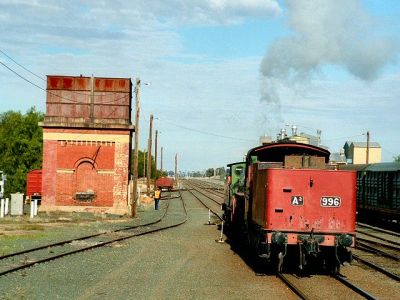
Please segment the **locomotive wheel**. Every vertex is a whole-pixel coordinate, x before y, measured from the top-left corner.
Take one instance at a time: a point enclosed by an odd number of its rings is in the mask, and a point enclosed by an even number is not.
[[[339,262],[335,262],[333,265],[332,274],[334,275],[338,275],[340,271],[340,264]]]

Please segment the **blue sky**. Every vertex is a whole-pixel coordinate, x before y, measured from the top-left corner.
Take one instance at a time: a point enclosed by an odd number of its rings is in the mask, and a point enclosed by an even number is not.
[[[156,116],[154,127],[160,131],[159,144],[164,147],[164,166],[173,170],[174,156],[178,152],[181,171],[196,170],[222,166],[241,159],[248,149],[258,145],[259,137],[264,134],[273,136],[287,124],[296,124],[300,130],[314,135],[317,129],[322,130],[322,143],[330,148],[331,152],[338,152],[347,140],[362,141],[366,139],[364,133],[369,129],[373,141],[379,142],[383,148],[383,160],[388,161],[400,153],[399,117],[398,110],[400,95],[399,35],[400,29],[400,1],[390,0],[330,0],[312,1],[236,0],[102,1],[0,0],[0,49],[24,67],[41,76],[53,74],[140,78],[152,85],[143,85],[141,91],[142,111],[140,149],[147,145],[149,114]],[[25,81],[0,64],[0,91],[1,111],[14,110],[26,111],[33,106],[45,112],[45,92]],[[28,72],[0,52],[0,61],[27,79],[44,88],[45,82]]]

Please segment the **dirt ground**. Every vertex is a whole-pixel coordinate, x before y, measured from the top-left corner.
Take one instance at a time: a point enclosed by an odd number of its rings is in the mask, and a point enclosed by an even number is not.
[[[188,221],[182,226],[153,234],[139,237],[107,247],[73,255],[11,274],[0,278],[1,291],[0,298],[5,299],[170,299],[259,299],[263,298],[278,299],[293,299],[297,298],[274,276],[256,276],[255,272],[230,247],[229,243],[216,243],[220,233],[216,225],[207,226],[208,212],[196,200],[188,198],[186,202],[188,213]],[[174,222],[183,218],[182,204],[179,199],[171,200],[167,222]],[[165,208],[167,201],[162,201],[160,212],[147,207],[138,213],[138,218],[142,220],[161,213]],[[65,227],[54,228],[57,232],[64,233]]]

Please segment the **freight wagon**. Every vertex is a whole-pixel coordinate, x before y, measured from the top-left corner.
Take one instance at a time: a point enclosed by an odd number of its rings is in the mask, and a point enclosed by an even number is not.
[[[162,189],[172,190],[174,185],[174,179],[166,177],[161,177],[157,179],[155,183],[156,188],[163,190]]]
[[[41,169],[38,169],[28,172],[27,176],[26,185],[26,201],[28,205],[32,200],[36,200],[37,198],[39,205],[42,197],[42,171]]]
[[[394,221],[398,223],[400,219],[400,163],[378,163],[374,164],[364,164],[339,166],[340,169],[357,170],[357,207],[358,219],[361,221],[388,221],[392,223]]]

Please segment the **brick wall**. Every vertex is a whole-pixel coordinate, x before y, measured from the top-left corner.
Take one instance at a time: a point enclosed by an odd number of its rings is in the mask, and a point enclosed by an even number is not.
[[[70,211],[72,207],[83,207],[87,210],[101,211],[122,213],[127,212],[130,146],[130,131],[124,130],[115,130],[111,131],[95,129],[90,130],[44,128],[43,177],[43,195],[42,204],[43,208],[54,209],[68,206]]]

